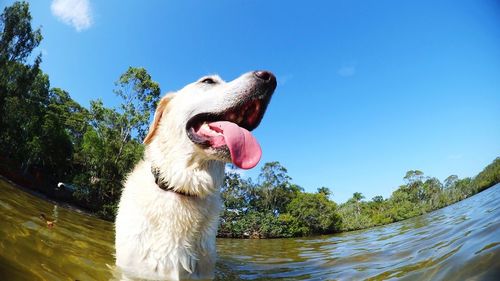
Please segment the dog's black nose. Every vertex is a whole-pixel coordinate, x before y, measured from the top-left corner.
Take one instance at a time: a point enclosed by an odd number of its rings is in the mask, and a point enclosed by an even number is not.
[[[274,80],[275,81],[276,79],[274,75],[271,72],[267,71],[255,71],[254,74],[257,78],[265,81],[266,82],[270,82]]]

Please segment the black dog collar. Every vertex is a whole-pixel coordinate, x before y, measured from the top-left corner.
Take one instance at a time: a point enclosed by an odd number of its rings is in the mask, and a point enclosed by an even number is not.
[[[194,195],[184,192],[175,190],[168,182],[161,181],[160,178],[160,173],[158,168],[151,167],[151,171],[154,177],[156,185],[161,189],[167,191],[175,192],[176,193],[185,196],[196,197],[196,195]]]

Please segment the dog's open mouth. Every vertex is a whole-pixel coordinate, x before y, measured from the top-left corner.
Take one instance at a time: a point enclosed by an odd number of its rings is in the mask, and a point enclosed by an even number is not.
[[[237,166],[244,169],[250,169],[256,166],[260,159],[262,152],[259,144],[256,139],[250,132],[258,126],[263,116],[268,101],[260,99],[252,99],[238,106],[219,113],[204,113],[196,115],[189,120],[186,126],[188,138],[196,144],[208,148],[213,148],[219,150],[229,150],[232,162]]]

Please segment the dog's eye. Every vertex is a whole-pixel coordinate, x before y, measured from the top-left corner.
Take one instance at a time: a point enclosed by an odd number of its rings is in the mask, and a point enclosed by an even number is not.
[[[202,80],[201,79],[200,83],[209,84],[215,84],[216,82],[214,79],[210,78],[206,78]]]

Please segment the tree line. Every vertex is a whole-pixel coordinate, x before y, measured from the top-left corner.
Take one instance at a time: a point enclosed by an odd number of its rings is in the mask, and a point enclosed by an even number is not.
[[[114,220],[124,178],[142,156],[143,152],[142,140],[147,132],[149,120],[160,97],[160,87],[143,67],[130,67],[118,76],[113,93],[122,101],[118,107],[106,107],[100,99],[92,100],[88,109],[72,99],[68,91],[50,86],[49,76],[40,69],[42,54],[34,54],[43,38],[40,28],[34,30],[28,2],[16,2],[6,7],[0,17],[0,173],[26,186],[46,194],[50,197],[75,204],[105,219]],[[260,238],[293,237],[353,230],[394,222],[437,209],[468,197],[500,181],[500,160],[498,158],[474,178],[460,179],[456,176],[450,176],[442,184],[438,179],[424,176],[422,172],[417,170],[409,171],[404,178],[405,184],[401,186],[387,199],[377,196],[369,201],[364,201],[364,196],[356,191],[347,202],[339,205],[331,200],[332,193],[328,187],[321,187],[314,193],[304,192],[303,188],[293,183],[285,168],[278,162],[265,163],[257,180],[242,178],[234,168],[227,171],[222,193],[224,205],[219,232],[219,237]],[[63,187],[57,187],[58,182],[70,183]]]
[[[86,108],[71,98],[69,93],[59,88],[51,88],[49,76],[40,69],[42,58],[41,54],[33,55],[43,38],[41,30],[32,28],[31,23],[32,19],[27,2],[16,2],[5,8],[0,17],[0,161],[0,171],[35,189],[53,197],[76,204],[107,219],[114,218],[121,189],[121,182],[134,165],[142,156],[143,151],[142,140],[146,134],[150,117],[153,113],[160,96],[160,85],[155,82],[144,68],[131,67],[118,77],[115,86],[114,92],[121,100],[121,104],[116,108],[106,107],[100,99],[90,101],[90,107]],[[72,183],[64,188],[57,189],[57,182]]]
[[[325,187],[318,188],[316,193],[306,193],[302,187],[292,183],[286,169],[278,162],[266,163],[262,169],[256,184],[250,179],[242,178],[237,172],[229,170],[226,174],[225,183],[222,189],[222,195],[225,206],[222,216],[219,232],[219,237],[248,238],[269,238],[306,236],[316,234],[328,234],[362,229],[392,223],[420,215],[449,205],[469,197],[500,182],[500,156],[473,178],[460,179],[455,175],[448,176],[442,184],[436,177],[427,177],[421,170],[409,170],[403,178],[405,183],[397,188],[389,198],[385,199],[381,196],[376,196],[366,202],[362,193],[354,192],[352,197],[344,203],[338,205],[329,198],[333,195],[329,188]]]

